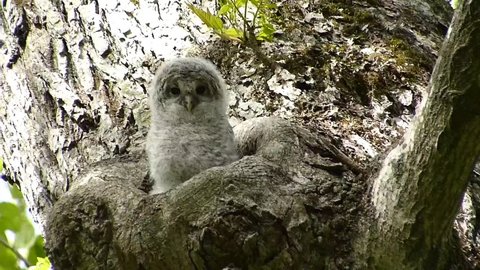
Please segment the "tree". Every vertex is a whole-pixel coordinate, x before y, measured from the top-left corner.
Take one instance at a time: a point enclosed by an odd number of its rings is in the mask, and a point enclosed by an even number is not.
[[[480,36],[473,20],[480,10],[474,1],[463,1],[452,25],[452,30],[439,57],[419,120],[413,124],[406,141],[388,155],[378,174],[372,176],[340,151],[341,146],[313,125],[301,125],[277,118],[254,118],[237,125],[235,131],[244,158],[230,165],[208,170],[168,193],[150,197],[139,189],[148,169],[142,147],[149,121],[145,90],[155,68],[155,58],[165,58],[196,43],[208,47],[200,51],[217,62],[227,76],[233,76],[237,70],[228,67],[238,61],[236,47],[229,43],[205,43],[204,34],[190,23],[191,15],[179,15],[176,11],[188,8],[179,2],[153,1],[85,2],[15,1],[4,3],[0,11],[3,25],[0,40],[5,53],[1,56],[0,95],[0,155],[4,157],[10,180],[18,183],[36,217],[45,229],[48,252],[57,269],[221,269],[225,267],[260,269],[390,268],[448,269],[469,267],[472,257],[463,253],[453,223],[475,159],[479,154],[478,86],[470,80],[478,74],[479,64],[472,54]],[[281,43],[283,47],[264,44],[267,55],[283,65],[277,70],[259,66],[262,79],[253,86],[264,85],[287,71],[297,77],[306,76],[305,65],[319,73],[313,88],[308,80],[294,82],[290,86],[301,90],[303,96],[320,96],[332,85],[339,88],[339,107],[351,105],[372,106],[378,95],[392,101],[391,115],[412,108],[396,100],[393,93],[380,89],[408,85],[421,85],[432,65],[450,17],[445,1],[372,1],[365,4],[339,1],[306,2],[279,6],[286,15],[305,17],[301,21],[277,20],[288,40],[301,23],[315,25],[301,29],[314,39],[289,39],[306,46],[288,55],[289,43]],[[293,106],[301,109],[301,103],[287,102],[282,91],[258,93],[269,108]],[[374,41],[390,45],[370,54],[359,45]],[[302,119],[302,111],[315,112],[314,106],[300,111],[292,119]],[[166,21],[172,16],[180,21],[174,25]],[[395,65],[384,56],[393,53]],[[352,48],[366,53],[352,56]],[[161,46],[169,34],[169,46]],[[368,59],[367,64],[355,62],[360,59]],[[341,55],[341,62],[330,55]],[[301,51],[303,57],[293,58]]]

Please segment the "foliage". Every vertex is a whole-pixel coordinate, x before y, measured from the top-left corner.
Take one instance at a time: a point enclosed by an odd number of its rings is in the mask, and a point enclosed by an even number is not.
[[[36,234],[33,225],[27,216],[26,211],[26,206],[21,193],[18,188],[13,186],[9,189],[14,202],[0,202],[0,270],[24,269],[28,266],[38,264],[28,269],[49,269],[50,265],[48,258],[42,259],[45,255],[44,246],[44,241],[42,236]],[[0,172],[2,171],[3,163],[0,159]]]
[[[253,38],[260,41],[272,41],[275,30],[275,28],[271,22],[273,17],[273,12],[277,6],[270,0],[224,0],[219,2],[219,8],[214,15],[208,10],[203,10],[191,4],[187,6],[200,18],[205,25],[214,31],[218,36],[224,39],[241,42],[248,45],[248,41]]]
[[[457,9],[460,3],[460,0],[451,0],[450,3],[453,9]]]
[[[41,258],[39,257],[37,262],[35,266],[29,267],[28,270],[49,270],[51,266],[51,264],[48,258],[49,257]]]

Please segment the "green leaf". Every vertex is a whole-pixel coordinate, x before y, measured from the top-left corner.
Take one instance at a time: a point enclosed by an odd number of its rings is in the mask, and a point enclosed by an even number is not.
[[[271,1],[265,0],[259,0],[261,1],[255,0],[250,0],[250,2],[258,8],[261,10],[259,11],[263,13],[265,9],[273,9],[277,8],[277,7],[276,3],[272,3]]]
[[[16,200],[17,204],[21,210],[22,211],[24,211],[26,207],[24,199],[22,194],[19,188],[15,185],[10,185],[10,192],[12,197]]]
[[[268,35],[273,35],[273,34],[275,31],[275,29],[273,25],[269,23],[265,23],[264,25],[263,23],[261,30],[262,28],[262,32]]]
[[[223,33],[232,38],[243,38],[243,33],[240,29],[234,28],[228,28],[230,29],[226,29]]]
[[[44,248],[44,240],[42,236],[40,235],[38,235],[34,243],[30,249],[29,250],[27,258],[31,265],[35,265],[37,263],[37,259],[42,258],[46,256]]]
[[[270,4],[265,4],[264,7],[266,9],[276,9],[277,7],[278,6],[274,3],[268,3]]]
[[[45,255],[43,237],[35,235],[35,231],[32,223],[27,215],[25,203],[22,194],[16,186],[11,186],[10,190],[12,197],[15,199],[16,203],[6,202],[0,202],[0,240],[5,243],[0,243],[0,270],[9,269],[7,270],[20,269],[20,260],[10,248],[10,247],[18,252],[21,249],[28,251],[27,259],[31,265],[35,264],[37,261],[37,257],[44,257]],[[9,231],[14,234],[14,240],[9,242],[6,236],[6,231]],[[46,269],[50,267],[49,265]]]
[[[457,9],[460,3],[460,0],[451,0],[450,3],[453,9]]]
[[[232,7],[232,10],[229,10],[231,11],[222,17],[228,17],[229,21],[230,22],[234,24],[237,24],[237,15],[238,15],[234,9]]]
[[[244,6],[247,1],[248,0],[236,0],[235,2],[235,6],[240,7]]]
[[[229,4],[225,4],[227,5],[223,5],[218,12],[219,17],[220,16],[228,13],[232,10],[233,7]]]
[[[24,209],[20,209],[16,204],[5,202],[0,202],[0,232],[5,232],[3,231],[9,230],[15,233],[15,240],[13,244],[13,248],[29,248],[34,242],[35,238],[34,228],[30,221],[27,217]]]
[[[261,26],[260,31],[257,37],[257,40],[273,41],[273,35],[275,31],[275,30],[274,26],[270,23],[268,21],[265,17],[262,16],[260,24]]]
[[[236,41],[242,43],[243,43],[243,34],[238,34],[239,29],[230,28],[220,33],[216,33],[222,38],[228,40]]]
[[[15,240],[13,247],[17,249],[20,248],[29,248],[34,244],[36,239],[35,237],[35,233],[34,228],[32,224],[27,218],[26,216],[22,217],[21,218],[21,225],[19,229],[16,233]]]
[[[22,214],[19,210],[18,206],[15,204],[7,202],[0,202],[0,232],[4,232],[6,230],[12,230],[10,231],[16,232],[20,229],[22,220],[21,216]]]
[[[224,5],[228,4],[229,2],[229,0],[219,0],[219,4],[223,6]]]
[[[0,270],[14,270],[19,269],[19,267],[17,263],[17,258],[13,252],[11,250],[0,244]]]
[[[202,21],[204,23],[209,27],[213,29],[214,30],[221,32],[223,28],[223,24],[222,20],[218,17],[214,15],[207,10],[207,11],[200,9],[191,4],[188,4],[188,6]]]
[[[3,170],[3,159],[0,158],[0,174]]]
[[[51,264],[48,258],[48,257],[41,258],[39,257],[37,262],[35,266],[32,266],[27,269],[30,270],[49,270],[51,266]]]

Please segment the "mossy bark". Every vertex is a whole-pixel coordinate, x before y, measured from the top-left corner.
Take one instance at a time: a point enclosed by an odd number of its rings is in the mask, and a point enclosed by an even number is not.
[[[373,208],[375,212],[375,228],[369,237],[371,242],[369,256],[373,260],[371,266],[378,269],[451,269],[452,263],[460,260],[452,233],[452,225],[461,203],[476,160],[480,153],[480,79],[480,58],[475,57],[480,43],[480,26],[477,21],[480,16],[480,3],[476,1],[464,1],[455,15],[448,35],[441,51],[431,79],[428,96],[425,100],[422,110],[401,143],[389,154],[373,184],[372,195]]]

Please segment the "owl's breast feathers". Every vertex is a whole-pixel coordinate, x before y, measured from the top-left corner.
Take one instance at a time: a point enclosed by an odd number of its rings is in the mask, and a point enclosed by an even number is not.
[[[178,124],[170,127],[164,126],[160,129],[156,130],[149,135],[151,140],[157,141],[158,151],[162,152],[170,156],[171,160],[176,160],[180,163],[184,163],[187,166],[202,168],[206,168],[228,164],[238,159],[238,155],[234,146],[232,129],[228,122],[214,124],[210,123],[203,125],[190,123]]]

